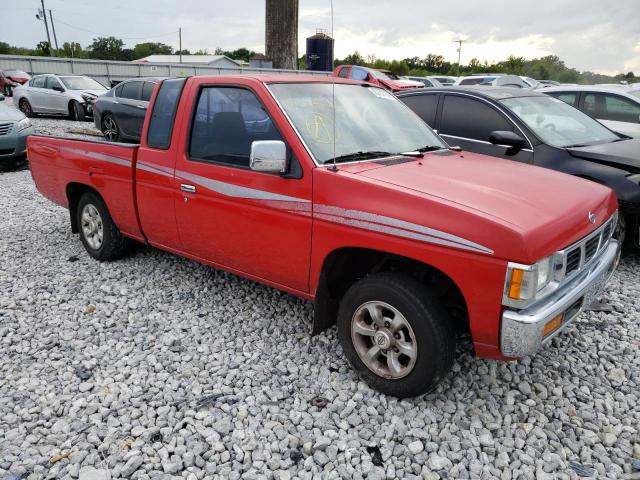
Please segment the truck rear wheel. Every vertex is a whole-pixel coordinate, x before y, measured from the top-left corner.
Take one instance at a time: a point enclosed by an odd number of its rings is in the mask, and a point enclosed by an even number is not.
[[[423,285],[408,276],[392,273],[382,273],[369,276],[352,285],[341,301],[338,317],[338,335],[345,354],[362,379],[373,388],[386,394],[402,398],[417,396],[429,392],[445,377],[453,363],[455,352],[455,335],[447,313]]]
[[[125,253],[128,245],[128,239],[124,237],[114,223],[104,202],[100,196],[93,192],[86,192],[80,199],[77,210],[77,222],[82,243],[88,253],[94,258],[100,261],[106,261],[118,259]]]

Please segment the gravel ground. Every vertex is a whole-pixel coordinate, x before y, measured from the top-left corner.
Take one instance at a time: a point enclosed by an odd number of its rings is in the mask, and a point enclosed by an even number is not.
[[[517,479],[639,478],[640,446],[640,335],[637,328],[640,317],[640,257],[625,257],[603,296],[613,311],[584,313],[568,330],[534,358],[508,363],[475,360],[468,345],[462,345],[452,374],[432,395],[401,401],[370,390],[350,369],[337,342],[335,327],[312,339],[308,334],[313,308],[309,302],[151,248],[138,247],[128,258],[109,264],[92,261],[69,229],[67,212],[38,195],[26,171],[0,173],[0,479],[79,478],[83,480],[117,478],[149,479],[256,478],[334,478]],[[64,120],[34,119],[37,129],[68,128]]]

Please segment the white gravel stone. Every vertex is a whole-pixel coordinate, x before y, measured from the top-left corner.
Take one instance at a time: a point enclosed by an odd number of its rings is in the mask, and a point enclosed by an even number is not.
[[[28,171],[0,172],[0,478],[107,480],[123,476],[137,463],[129,478],[143,480],[225,478],[421,478],[577,478],[569,462],[593,465],[599,478],[624,478],[632,475],[631,462],[640,458],[639,426],[640,422],[640,330],[640,257],[626,254],[602,297],[615,311],[586,313],[534,357],[506,363],[477,360],[467,342],[460,345],[454,370],[434,392],[421,398],[400,400],[379,394],[363,384],[349,367],[337,343],[335,327],[313,338],[307,336],[314,307],[308,302],[152,248],[139,247],[121,261],[103,264],[90,259],[69,227],[68,213],[37,194]],[[73,121],[38,117],[34,121],[38,130],[65,135]],[[309,403],[317,395],[329,400],[322,410]],[[51,465],[50,459],[63,451],[70,456]],[[366,447],[379,447],[379,454],[370,453]]]

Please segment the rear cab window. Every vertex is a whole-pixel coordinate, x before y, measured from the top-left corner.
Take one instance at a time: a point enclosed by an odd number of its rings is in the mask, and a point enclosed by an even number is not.
[[[339,77],[343,78],[347,78],[349,71],[349,67],[343,67],[339,70],[338,75]]]
[[[147,145],[152,148],[163,149],[169,149],[173,127],[178,104],[181,96],[182,90],[186,82],[186,78],[177,78],[163,81],[156,97],[150,119],[147,135]]]

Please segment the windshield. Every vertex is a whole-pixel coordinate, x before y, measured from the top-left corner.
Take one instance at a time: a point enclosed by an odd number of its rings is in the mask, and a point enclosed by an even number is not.
[[[67,89],[72,90],[106,90],[106,88],[102,85],[96,81],[88,77],[76,76],[71,76],[69,77],[59,77],[60,79]]]
[[[607,143],[619,140],[618,136],[590,117],[560,100],[552,97],[542,96],[540,97],[525,97],[504,99],[500,102],[509,108],[545,143],[560,148]]]
[[[381,72],[382,71],[371,69],[373,70],[370,70],[373,76],[379,79],[387,79],[385,80],[392,79],[397,79],[398,77],[391,73]]]
[[[30,75],[23,71],[15,70],[6,70],[5,73],[6,76],[11,77],[26,78],[30,78]]]
[[[335,129],[333,117],[332,85],[328,83],[304,84],[273,84],[268,86],[275,96],[319,164],[324,163],[334,158],[334,138],[335,140],[335,157],[344,157],[364,152],[375,152],[380,154],[371,156],[383,157],[385,152],[394,154],[417,150],[428,146],[447,148],[446,144],[417,116],[392,95],[377,87],[367,87],[359,85],[335,84]]]

